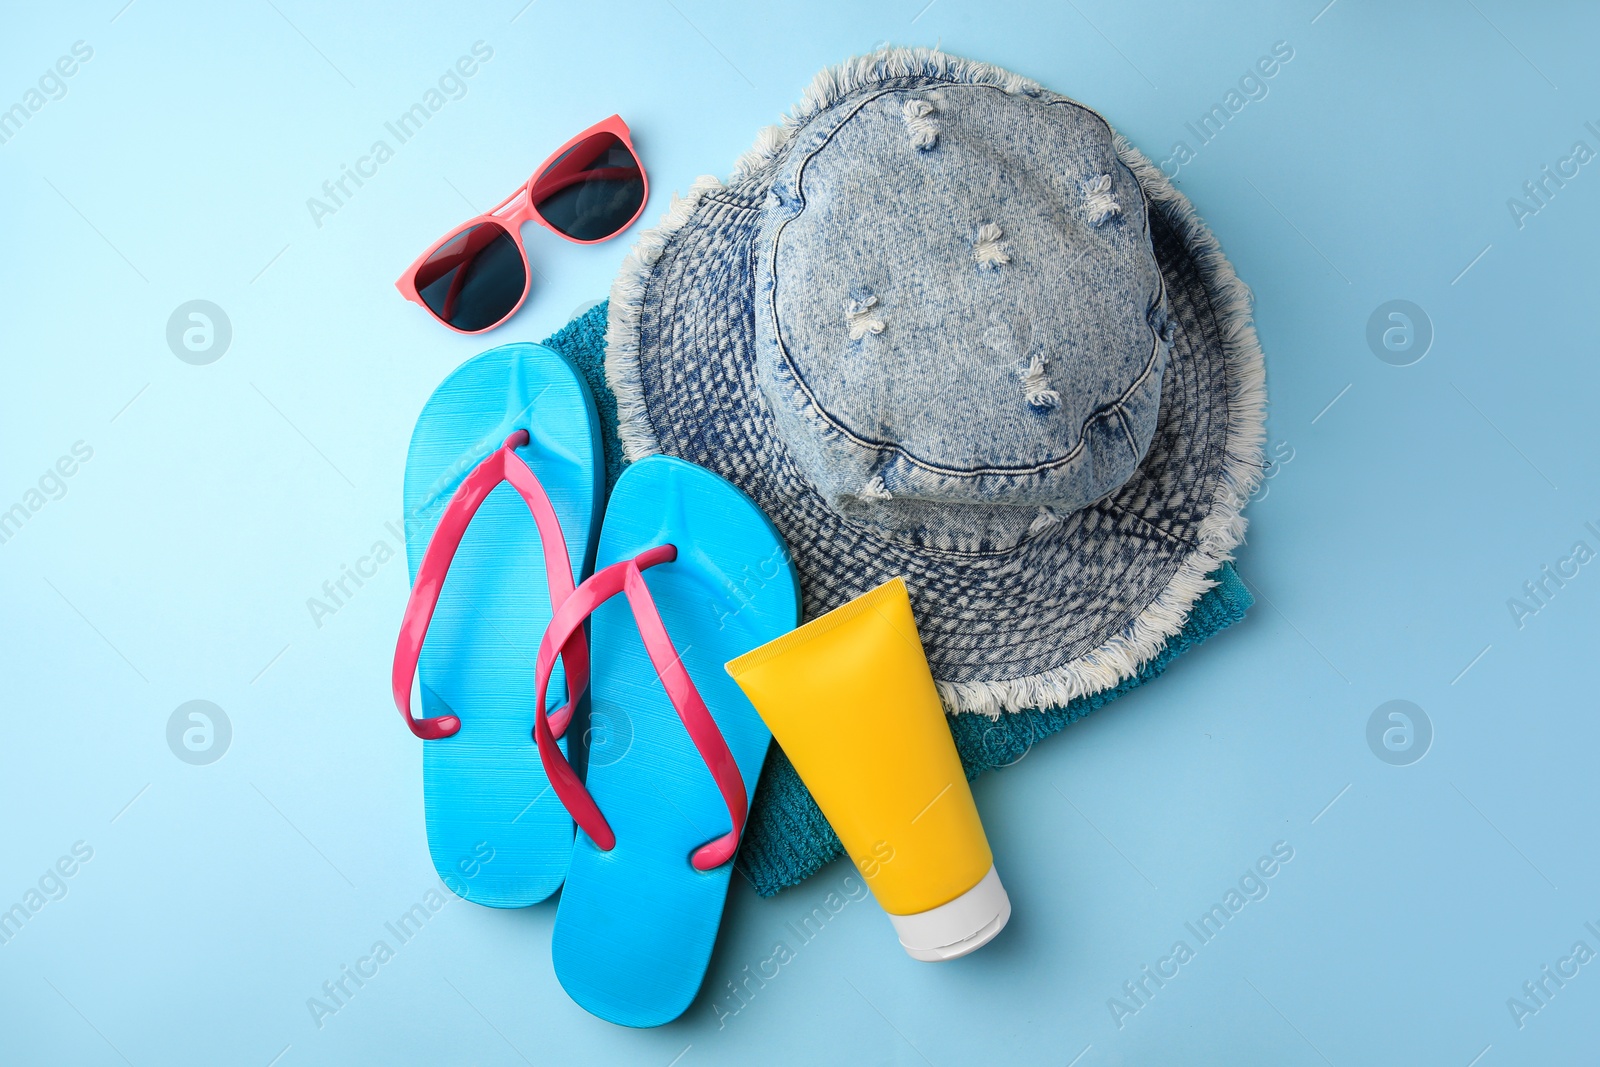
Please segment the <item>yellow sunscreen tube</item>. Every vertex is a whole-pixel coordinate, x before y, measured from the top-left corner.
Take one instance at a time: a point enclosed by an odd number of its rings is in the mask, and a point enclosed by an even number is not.
[[[922,647],[904,581],[898,577],[819,618],[726,664],[726,669],[750,699],[821,808],[895,928],[904,949],[917,960],[936,961],[957,958],[985,945],[1006,925],[1010,909]]]

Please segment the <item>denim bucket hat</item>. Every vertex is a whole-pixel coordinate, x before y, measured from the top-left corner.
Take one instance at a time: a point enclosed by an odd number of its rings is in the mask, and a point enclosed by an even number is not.
[[[1242,509],[1260,478],[1265,399],[1263,361],[1251,321],[1250,295],[1187,200],[1096,112],[1007,71],[922,49],[886,49],[823,72],[783,124],[766,129],[726,182],[701,177],[630,253],[611,291],[606,358],[627,457],[674,454],[719,472],[749,493],[785,536],[801,578],[806,618],[817,616],[898,575],[908,582],[927,657],[948,711],[989,713],[1059,705],[1119,684],[1159,652],[1244,536]]]

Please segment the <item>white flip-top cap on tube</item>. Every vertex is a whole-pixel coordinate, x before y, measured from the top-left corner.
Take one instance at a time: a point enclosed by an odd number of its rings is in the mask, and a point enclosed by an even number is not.
[[[1011,904],[995,868],[991,866],[986,875],[972,888],[949,902],[923,912],[907,915],[889,915],[902,945],[914,959],[931,962],[955,959],[970,953],[988,943],[1004,928],[1011,914]]]

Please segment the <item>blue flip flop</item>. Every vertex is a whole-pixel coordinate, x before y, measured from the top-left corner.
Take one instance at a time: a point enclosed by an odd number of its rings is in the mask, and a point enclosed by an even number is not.
[[[688,1008],[702,983],[722,915],[738,841],[770,740],[769,730],[722,664],[796,627],[799,615],[799,584],[783,541],[759,509],[738,489],[707,470],[674,458],[655,455],[629,466],[613,491],[603,520],[594,575],[557,609],[540,650],[540,691],[546,686],[559,648],[589,619],[593,659],[589,695],[593,716],[604,717],[612,734],[631,739],[624,755],[591,767],[582,784],[563,758],[543,715],[537,717],[536,736],[550,781],[580,825],[552,936],[554,972],[571,998],[592,1014],[618,1024],[647,1028],[669,1022]]]
[[[494,907],[523,907],[547,899],[565,879],[573,841],[573,822],[550,785],[531,743],[538,645],[557,605],[590,570],[605,489],[597,410],[585,383],[562,355],[537,344],[512,344],[483,353],[451,373],[431,396],[418,419],[410,444],[404,481],[407,551],[413,586],[395,656],[392,685],[395,701],[412,732],[423,739],[423,783],[426,830],[432,862],[448,887],[467,900]],[[586,648],[579,632],[563,651],[566,673],[582,689]],[[410,713],[412,678],[419,673],[423,719]],[[558,734],[571,710],[564,707],[555,717]],[[564,693],[564,675],[557,665],[555,693]]]

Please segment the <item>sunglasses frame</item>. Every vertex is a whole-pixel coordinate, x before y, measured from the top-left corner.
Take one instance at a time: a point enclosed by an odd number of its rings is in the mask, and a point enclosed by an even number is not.
[[[533,271],[520,230],[525,222],[534,221],[571,243],[589,245],[609,240],[629,229],[642,215],[649,196],[648,176],[631,138],[631,131],[619,115],[614,114],[573,136],[540,164],[526,181],[494,208],[459,225],[431,244],[406,270],[395,284],[402,296],[423,308],[436,322],[457,333],[473,335],[498,327],[516,314],[530,293]],[[563,233],[541,215],[532,200],[533,186],[561,156],[589,137],[604,133],[612,134],[627,148],[637,166],[643,187],[640,205],[628,221],[611,234],[594,240],[582,240]],[[437,315],[421,296],[416,284],[418,271],[440,248],[466,231],[486,222],[495,223],[505,230],[516,244],[524,266],[524,289],[516,304],[499,320],[478,330],[461,330]]]

